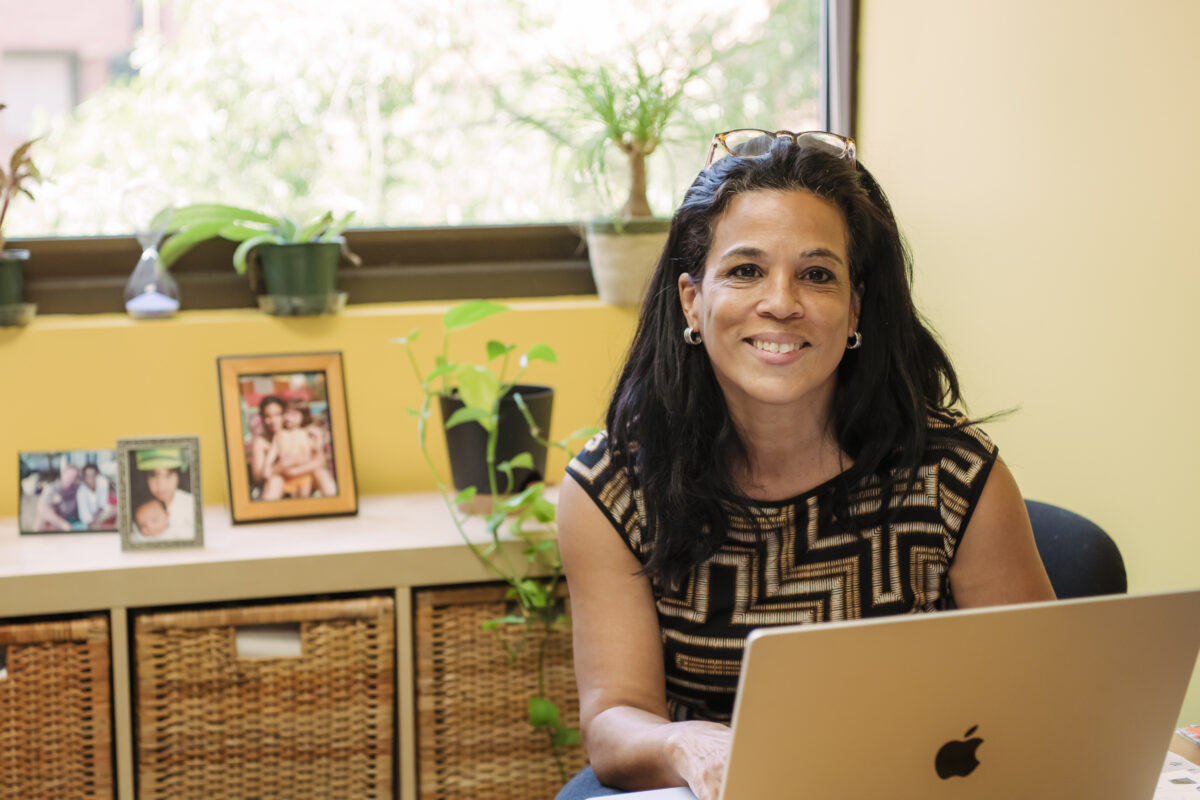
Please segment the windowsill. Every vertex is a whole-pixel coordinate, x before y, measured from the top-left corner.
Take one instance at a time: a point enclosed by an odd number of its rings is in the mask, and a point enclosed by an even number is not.
[[[344,266],[339,275],[339,289],[348,293],[348,304],[482,298],[587,295],[595,292],[584,243],[576,226],[564,224],[351,230],[346,235],[349,248],[363,259],[363,267]],[[134,237],[87,237],[10,240],[10,245],[32,251],[26,267],[26,301],[37,305],[40,314],[89,314],[123,312],[123,288],[141,253]],[[178,281],[183,309],[258,308],[248,280],[232,270],[233,243],[218,239],[203,243],[173,266],[172,274]]]

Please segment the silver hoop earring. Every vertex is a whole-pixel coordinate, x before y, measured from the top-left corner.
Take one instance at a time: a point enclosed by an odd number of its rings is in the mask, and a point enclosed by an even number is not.
[[[863,338],[859,331],[855,331],[852,337],[848,337],[846,348],[848,350],[857,350],[862,346]]]
[[[700,333],[689,326],[683,330],[683,338],[686,344],[694,346],[699,345],[703,342]]]

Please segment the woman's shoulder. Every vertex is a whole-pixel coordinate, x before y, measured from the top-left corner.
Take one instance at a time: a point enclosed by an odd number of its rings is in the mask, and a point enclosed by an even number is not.
[[[620,446],[614,447],[607,432],[602,431],[591,438],[572,459],[567,466],[567,473],[583,490],[601,511],[635,555],[639,552],[644,515],[643,501],[630,467],[631,458],[615,457]],[[637,450],[631,447],[626,452],[631,454]]]
[[[618,446],[614,446],[607,431],[601,431],[592,437],[569,462],[566,472],[577,482],[599,503],[606,504],[616,495],[626,495],[632,493],[636,483],[630,471],[631,458],[622,456]],[[631,455],[637,448],[628,448],[625,456]]]
[[[927,459],[931,456],[939,459],[947,451],[967,451],[989,460],[994,459],[998,449],[996,444],[984,430],[958,410],[931,410],[927,418]]]
[[[597,478],[615,469],[608,431],[600,431],[587,441],[568,463],[567,471],[577,480],[587,483],[592,483]]]

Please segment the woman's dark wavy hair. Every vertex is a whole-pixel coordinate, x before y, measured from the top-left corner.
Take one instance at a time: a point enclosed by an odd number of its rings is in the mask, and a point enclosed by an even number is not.
[[[673,218],[668,238],[642,307],[638,327],[606,415],[611,453],[628,469],[645,500],[644,540],[653,544],[644,572],[662,586],[678,587],[691,569],[716,551],[725,538],[731,514],[753,519],[750,505],[735,485],[730,464],[745,455],[704,348],[685,344],[682,333],[686,323],[676,286],[683,271],[700,284],[716,224],[735,196],[750,191],[806,191],[835,204],[848,224],[850,285],[860,288],[862,348],[847,352],[838,368],[832,422],[836,439],[854,463],[835,485],[832,506],[846,507],[849,487],[874,474],[882,481],[885,502],[894,484],[894,472],[915,469],[928,442],[928,413],[948,412],[961,399],[956,375],[948,357],[915,308],[911,294],[912,266],[884,191],[864,167],[830,154],[797,146],[782,137],[760,158],[725,158],[699,174]]]

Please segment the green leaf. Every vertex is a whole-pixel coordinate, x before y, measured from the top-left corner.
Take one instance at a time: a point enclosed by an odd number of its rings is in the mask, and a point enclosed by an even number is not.
[[[497,509],[505,514],[514,513],[536,502],[539,498],[543,490],[543,484],[533,484],[517,494],[507,498],[498,505]]]
[[[521,597],[522,603],[529,607],[536,608],[546,608],[550,603],[550,591],[546,586],[536,581],[527,579],[518,582],[517,589]]]
[[[230,223],[222,226],[218,232],[221,237],[234,242],[242,242],[255,237],[273,235],[278,239],[278,243],[282,243],[282,239],[273,231],[267,231],[259,227],[249,226],[238,223]]]
[[[448,332],[461,329],[474,324],[494,314],[507,310],[507,307],[485,300],[477,300],[458,304],[447,311],[443,318],[444,329]]]
[[[522,625],[526,622],[525,618],[518,616],[508,615],[503,617],[490,620],[481,623],[481,629],[487,631],[492,631],[499,627],[506,625]]]
[[[174,209],[171,213],[168,231],[178,231],[199,224],[218,223],[225,224],[255,222],[275,228],[280,225],[277,218],[247,209],[233,206],[218,204],[195,204]]]
[[[524,357],[523,363],[527,363],[530,361],[543,361],[551,363],[557,363],[557,358],[554,350],[544,344],[535,344]]]
[[[294,243],[299,241],[296,236],[297,232],[297,227],[295,222],[287,217],[280,217],[277,221],[277,233],[281,236],[284,241]]]
[[[464,423],[473,422],[477,422],[486,430],[490,430],[494,424],[494,420],[491,414],[483,410],[469,407],[464,407],[454,411],[444,423],[444,427],[448,429]]]
[[[533,559],[545,553],[552,552],[556,550],[557,545],[554,539],[541,539],[541,540],[530,542],[528,546],[522,551],[524,556],[529,559]]]
[[[331,241],[341,236],[348,226],[355,213],[354,211],[350,211],[341,218],[332,223],[321,237],[320,241]]]
[[[545,697],[534,696],[529,699],[529,721],[535,728],[544,727],[552,727],[559,724],[559,713],[556,705]]]
[[[389,343],[396,343],[404,345],[409,345],[416,342],[419,339],[420,329],[413,329],[410,333],[405,336],[391,339]]]
[[[527,469],[533,469],[534,465],[533,456],[528,452],[523,452],[508,460],[508,464],[514,469],[522,468]]]
[[[250,251],[255,247],[261,244],[268,243],[280,243],[281,241],[279,236],[272,234],[262,234],[262,235],[244,240],[236,249],[233,256],[233,264],[236,271],[240,274],[244,275],[247,267],[247,258]]]
[[[333,213],[328,211],[317,220],[302,228],[295,232],[294,237],[294,241],[298,243],[313,241],[317,240],[321,233],[329,227],[333,221]]]
[[[446,374],[454,372],[457,368],[454,364],[441,364],[433,369],[424,379],[424,384],[427,386],[437,379]]]
[[[461,504],[470,502],[477,495],[477,489],[473,486],[469,486],[456,494],[453,502],[456,504]]]
[[[590,439],[602,430],[599,426],[595,426],[593,425],[580,428],[572,432],[567,436],[567,440],[571,440],[583,438]]]
[[[515,346],[511,345],[506,345],[498,341],[491,340],[487,342],[487,359],[490,361],[503,356],[512,351]]]
[[[174,234],[164,242],[159,250],[160,260],[164,267],[169,267],[179,258],[200,242],[217,236],[220,230],[226,223],[221,221],[214,221],[195,225]]]
[[[543,498],[538,498],[532,505],[532,512],[534,516],[539,522],[546,523],[553,522],[556,517],[556,506]]]
[[[572,747],[581,743],[580,732],[576,729],[559,726],[554,730],[553,739],[554,746],[559,747]]]
[[[467,364],[459,368],[456,381],[460,398],[466,406],[485,411],[489,414],[494,414],[501,394],[501,385],[499,379],[490,371],[485,368],[475,365]]]

